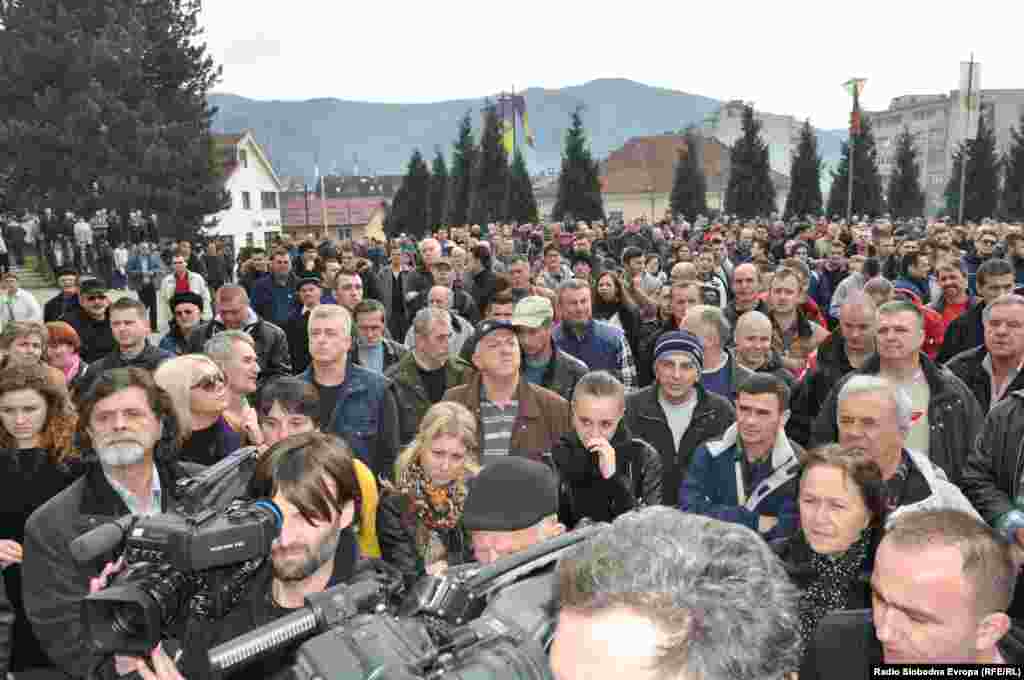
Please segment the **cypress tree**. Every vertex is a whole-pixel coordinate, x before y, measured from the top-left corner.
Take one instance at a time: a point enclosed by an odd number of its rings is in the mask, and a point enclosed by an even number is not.
[[[471,203],[473,170],[477,151],[473,135],[470,111],[467,111],[460,122],[458,136],[453,145],[453,151],[449,184],[449,192],[446,224],[454,226],[462,226],[468,223]]]
[[[1024,115],[1022,113],[1019,126],[1015,129],[1010,127],[1011,145],[1003,161],[1005,169],[1002,196],[1002,213],[1005,219],[1012,221],[1024,221]]]
[[[999,183],[1000,163],[997,155],[995,134],[983,115],[978,118],[978,129],[975,139],[962,141],[954,155],[953,172],[947,184],[945,192],[947,214],[954,219],[959,216],[960,186],[961,174],[966,164],[965,201],[963,215],[965,221],[977,221],[997,215],[999,196]]]
[[[504,213],[507,220],[519,224],[535,223],[539,220],[538,213],[538,206],[533,191],[532,183],[521,151],[517,148],[514,154],[509,178],[505,209]]]
[[[817,150],[817,137],[809,121],[805,121],[800,133],[800,141],[791,161],[790,176],[790,187],[784,212],[784,219],[803,218],[807,215],[820,216],[823,205],[823,199],[820,185],[822,160]]]
[[[473,222],[481,226],[504,219],[505,200],[509,170],[507,153],[502,141],[502,124],[493,105],[488,102],[485,107],[484,120],[479,149],[473,173],[473,188],[470,214]]]
[[[401,186],[393,202],[392,233],[406,233],[419,238],[428,233],[430,205],[431,176],[427,165],[417,148],[412,154]]]
[[[733,145],[730,151],[730,175],[725,198],[725,212],[745,218],[751,218],[769,215],[776,210],[775,200],[776,194],[770,171],[769,148],[760,135],[761,123],[755,119],[753,106],[746,105],[742,115],[742,134]]]
[[[707,184],[702,165],[700,150],[701,140],[692,130],[685,133],[686,149],[680,149],[675,169],[670,204],[673,215],[683,215],[691,223],[698,215],[707,214],[707,206],[706,202]]]
[[[853,215],[877,217],[885,213],[885,204],[883,194],[881,177],[878,170],[877,151],[870,117],[864,116],[861,122],[861,134],[852,138],[852,146],[854,157]],[[841,159],[836,169],[832,171],[832,184],[827,205],[827,214],[842,218],[846,217],[848,196],[849,164],[851,146],[850,142],[842,142],[841,147]]]
[[[577,107],[571,115],[570,127],[566,132],[555,205],[553,209],[553,219],[559,221],[567,219],[593,221],[605,219],[602,199],[598,164],[592,157],[582,120],[582,107]]]
[[[917,152],[914,142],[914,137],[906,127],[896,138],[896,148],[895,169],[889,179],[887,198],[890,214],[897,219],[907,219],[924,215],[925,197],[920,185],[920,167],[917,161]]]
[[[449,183],[449,179],[447,167],[443,153],[437,147],[431,170],[430,197],[430,215],[429,224],[432,229],[445,223],[446,212]]]
[[[87,217],[100,208],[120,217],[125,229],[132,209],[157,214],[162,233],[188,239],[201,228],[203,218],[230,205],[230,197],[223,191],[220,163],[209,128],[214,112],[207,104],[206,95],[220,77],[220,70],[206,52],[199,23],[200,0],[156,0],[142,4],[120,0],[97,0],[90,3],[44,0],[3,3],[3,29],[0,39],[0,84],[5,94],[0,106],[0,167],[16,169],[2,178],[9,209],[39,211],[50,206],[58,215],[68,210]]]

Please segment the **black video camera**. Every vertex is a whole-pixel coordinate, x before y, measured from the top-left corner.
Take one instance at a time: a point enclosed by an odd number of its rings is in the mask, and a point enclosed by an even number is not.
[[[464,565],[449,569],[443,577],[424,576],[397,608],[368,615],[368,605],[379,604],[378,590],[366,584],[343,585],[307,598],[307,607],[210,650],[210,664],[215,673],[224,673],[301,642],[292,671],[296,680],[415,680],[445,678],[484,680],[551,680],[546,652],[554,631],[555,576],[551,568],[560,557],[603,529],[606,525],[589,525],[550,539],[488,565]]]
[[[195,514],[164,513],[148,517],[128,517],[97,528],[72,542],[72,553],[78,562],[88,562],[122,544],[126,568],[115,576],[107,587],[83,599],[83,619],[94,650],[99,653],[145,654],[164,638],[168,628],[184,618],[198,617],[216,619],[225,615],[242,597],[249,579],[262,565],[281,529],[283,518],[278,507],[267,499],[254,502],[237,501],[220,510],[211,509]]]

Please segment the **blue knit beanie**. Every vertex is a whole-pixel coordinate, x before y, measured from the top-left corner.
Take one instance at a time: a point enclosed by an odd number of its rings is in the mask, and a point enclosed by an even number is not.
[[[701,371],[704,363],[704,351],[702,339],[687,331],[680,330],[663,333],[656,342],[654,353],[654,362],[658,361],[662,356],[671,352],[685,352],[692,356]]]

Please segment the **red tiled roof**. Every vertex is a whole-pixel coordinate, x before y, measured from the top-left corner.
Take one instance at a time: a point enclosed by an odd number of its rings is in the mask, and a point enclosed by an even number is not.
[[[630,138],[623,147],[612,152],[606,160],[602,177],[602,189],[605,193],[630,194],[653,192],[658,193],[669,193],[672,188],[676,163],[679,157],[679,151],[686,149],[685,137],[681,135],[659,135]],[[710,180],[722,173],[723,147],[717,140],[705,139],[703,151],[705,176]]]
[[[382,207],[383,201],[379,198],[328,198],[326,201],[328,225],[353,225],[368,224],[375,210]],[[307,224],[306,202],[303,196],[288,198],[283,207],[283,227],[301,227]],[[322,225],[321,198],[310,193],[308,217],[310,226]]]

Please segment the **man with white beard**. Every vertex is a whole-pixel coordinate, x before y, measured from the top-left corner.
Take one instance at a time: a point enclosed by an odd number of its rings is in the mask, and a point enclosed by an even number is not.
[[[122,658],[115,670],[114,658],[94,655],[82,622],[81,601],[89,592],[90,578],[100,573],[105,563],[118,559],[116,552],[99,556],[93,562],[79,566],[72,558],[69,544],[86,531],[129,514],[147,516],[165,511],[175,505],[178,480],[197,470],[192,466],[176,462],[180,439],[171,397],[155,384],[149,372],[140,368],[117,368],[102,373],[80,399],[77,439],[84,463],[82,477],[33,513],[26,524],[23,569],[23,594],[26,611],[46,654],[59,668],[72,677],[84,677],[96,666],[98,678],[131,671]]]

